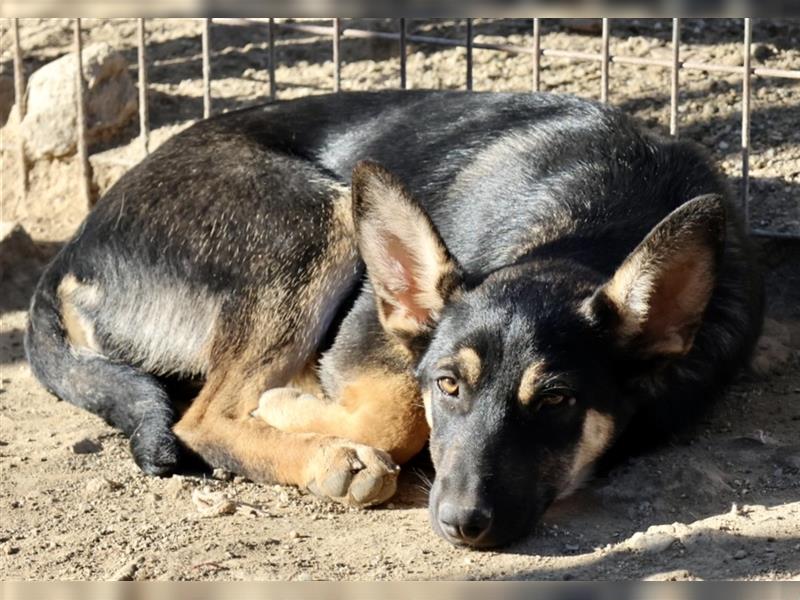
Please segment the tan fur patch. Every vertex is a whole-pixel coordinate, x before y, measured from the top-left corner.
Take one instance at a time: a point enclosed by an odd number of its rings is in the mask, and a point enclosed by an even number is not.
[[[432,407],[431,403],[432,401],[432,394],[430,389],[426,389],[422,391],[422,396],[425,413],[425,417],[429,428],[433,428]]]
[[[406,462],[421,450],[427,440],[429,429],[426,423],[417,387],[411,378],[405,374],[377,371],[364,373],[346,384],[338,401],[330,400],[290,388],[278,388],[269,390],[262,395],[257,409],[252,415],[287,433],[314,433],[341,437],[387,451],[397,463]]]
[[[481,360],[479,354],[472,348],[466,347],[460,349],[455,357],[458,364],[459,370],[462,376],[468,384],[474,387],[479,381],[481,373]]]
[[[542,361],[536,361],[529,365],[523,373],[518,390],[518,400],[523,405],[527,405],[532,401],[537,383],[545,372],[545,363]]]
[[[61,304],[61,312],[62,324],[72,347],[88,349],[100,353],[100,347],[95,337],[95,332],[93,324],[80,310],[80,304],[96,304],[98,292],[96,286],[81,284],[73,274],[68,274],[62,279],[57,291]]]
[[[614,422],[611,416],[599,412],[593,409],[589,409],[586,414],[580,439],[577,445],[569,472],[565,480],[562,491],[558,498],[566,497],[575,491],[585,480],[590,474],[595,463],[607,448],[614,434]]]

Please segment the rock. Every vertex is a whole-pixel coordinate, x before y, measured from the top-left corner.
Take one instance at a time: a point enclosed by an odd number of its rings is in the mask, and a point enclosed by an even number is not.
[[[20,552],[20,548],[16,546],[6,546],[5,551],[6,555],[14,555],[19,553]]]
[[[678,536],[682,533],[680,524],[675,524],[671,526],[651,526],[644,532],[636,532],[624,543],[624,547],[635,552],[645,552],[660,553],[665,551],[671,547],[679,538]]]
[[[14,86],[13,77],[4,75],[0,77],[0,127],[4,126],[8,120],[12,107],[15,101],[14,94]]]
[[[184,477],[178,475],[174,475],[165,483],[164,490],[165,494],[168,498],[177,499],[183,495],[190,487],[190,485]]]
[[[758,62],[764,62],[773,56],[775,52],[771,47],[765,44],[756,44],[752,55]]]
[[[138,561],[135,560],[125,564],[113,574],[112,574],[108,581],[132,581],[138,569]]]
[[[682,581],[697,580],[697,577],[693,576],[690,572],[684,569],[679,569],[677,570],[655,573],[642,579],[645,581]]]
[[[82,438],[71,444],[70,449],[75,454],[94,454],[100,452],[102,449],[102,445],[98,442],[90,438]]]
[[[196,508],[199,515],[206,518],[234,514],[237,510],[237,503],[233,500],[227,497],[223,492],[213,491],[206,487],[202,489],[197,489],[192,492],[192,501]]]
[[[19,223],[7,221],[0,221],[0,279],[5,279],[5,274],[14,264],[32,257],[37,259],[41,259],[40,253],[31,237]]]
[[[27,309],[30,298],[45,262],[45,258],[33,240],[23,227],[17,223],[6,221],[0,221],[0,280],[2,284],[2,293],[0,293],[0,312]]]
[[[115,482],[104,477],[97,477],[88,481],[86,485],[85,490],[88,495],[94,495],[120,489],[124,486],[117,482]]]
[[[212,478],[222,481],[233,481],[234,474],[224,469],[219,468],[215,468],[212,473]]]
[[[733,556],[734,560],[741,560],[747,557],[749,555],[748,554],[744,549],[740,549],[735,552]]]
[[[751,370],[758,376],[765,377],[771,374],[781,372],[789,361],[792,354],[791,349],[781,342],[779,338],[766,335],[762,335],[758,342],[754,356],[751,362]]]
[[[74,54],[68,54],[43,66],[31,75],[27,86],[28,100],[27,112],[20,126],[27,155],[32,160],[69,155],[76,152],[77,142],[76,71],[77,66]],[[138,96],[125,59],[106,42],[86,46],[82,51],[83,68],[86,86],[87,143],[110,139],[124,128],[136,114],[138,105]]]

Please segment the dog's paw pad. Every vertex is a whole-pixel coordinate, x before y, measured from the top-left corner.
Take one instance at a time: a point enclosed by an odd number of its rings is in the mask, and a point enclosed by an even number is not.
[[[348,442],[339,442],[323,449],[320,457],[313,465],[313,476],[307,486],[310,491],[318,496],[325,497],[349,506],[360,507],[372,506],[387,501],[396,491],[399,468],[386,453],[370,447]]]

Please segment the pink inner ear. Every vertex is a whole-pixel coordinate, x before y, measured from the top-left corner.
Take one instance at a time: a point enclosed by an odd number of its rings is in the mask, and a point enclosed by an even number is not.
[[[425,323],[429,318],[431,312],[420,305],[418,298],[421,291],[415,274],[419,271],[419,266],[410,253],[408,248],[397,236],[387,235],[386,249],[390,263],[393,267],[394,274],[398,277],[399,281],[392,281],[390,292],[396,303],[407,315],[420,323]]]
[[[644,336],[653,340],[660,340],[664,350],[669,349],[669,353],[686,353],[691,346],[696,329],[709,298],[713,287],[713,276],[709,268],[709,257],[702,251],[694,251],[682,260],[674,260],[660,275],[650,298],[648,316],[644,326]]]

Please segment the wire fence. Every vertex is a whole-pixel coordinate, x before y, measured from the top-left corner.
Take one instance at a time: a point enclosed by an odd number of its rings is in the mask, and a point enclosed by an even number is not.
[[[742,66],[681,60],[681,18],[672,18],[671,56],[669,60],[611,53],[609,44],[612,19],[602,18],[600,52],[575,51],[541,47],[541,18],[532,18],[532,43],[528,46],[478,42],[474,41],[473,19],[465,18],[466,34],[462,40],[407,33],[407,19],[397,18],[397,33],[344,27],[341,18],[332,18],[330,26],[292,22],[279,22],[274,19],[232,18],[204,18],[202,24],[203,117],[208,118],[212,113],[211,83],[213,71],[211,60],[211,22],[266,25],[268,38],[269,98],[276,101],[278,93],[275,68],[275,41],[279,30],[301,32],[321,36],[330,36],[334,70],[332,91],[341,91],[341,42],[342,38],[391,40],[399,43],[400,63],[400,88],[407,89],[407,43],[466,48],[466,90],[473,89],[473,50],[477,48],[531,56],[531,91],[536,92],[541,89],[541,58],[548,57],[600,63],[601,70],[599,98],[604,103],[609,101],[610,64],[619,64],[652,66],[670,70],[669,132],[676,137],[679,133],[678,109],[682,71],[693,70],[741,75],[741,166],[742,172],[741,201],[748,230],[754,236],[800,238],[800,234],[755,228],[750,224],[750,126],[752,77],[761,77],[800,80],[800,70],[780,69],[751,66],[752,18],[742,18]],[[91,166],[88,160],[86,136],[86,92],[81,59],[81,19],[74,19],[74,50],[78,63],[77,76],[78,152],[82,180],[81,189],[87,204],[91,204]],[[149,152],[150,127],[147,94],[147,19],[138,19],[137,28],[140,138],[145,152]],[[12,27],[13,39],[14,89],[19,121],[25,116],[25,86],[22,52],[19,39],[19,19],[14,18]],[[20,194],[24,198],[28,190],[28,167],[20,135],[19,158]]]

